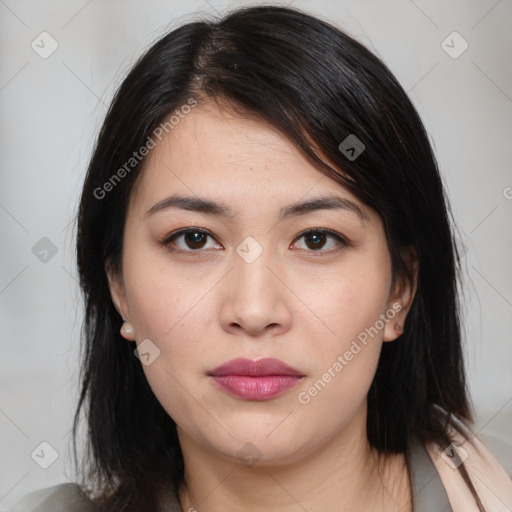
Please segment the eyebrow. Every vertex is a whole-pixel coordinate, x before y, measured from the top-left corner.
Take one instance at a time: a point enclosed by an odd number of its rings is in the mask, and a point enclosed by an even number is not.
[[[323,196],[300,202],[293,203],[282,208],[278,215],[278,220],[281,221],[294,216],[303,215],[310,212],[320,210],[345,210],[358,216],[362,222],[370,221],[368,215],[363,211],[359,205],[348,199],[337,196]],[[172,195],[158,202],[154,205],[146,212],[145,217],[146,218],[156,213],[173,208],[177,208],[201,213],[229,218],[234,218],[236,214],[231,208],[223,203],[216,202],[208,199],[195,196],[188,196]]]

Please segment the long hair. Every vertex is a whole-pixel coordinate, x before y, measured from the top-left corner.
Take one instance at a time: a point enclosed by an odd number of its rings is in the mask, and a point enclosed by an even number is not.
[[[184,466],[175,424],[156,399],[130,346],[118,334],[122,321],[111,300],[105,267],[120,272],[125,219],[130,192],[145,165],[145,158],[132,159],[135,151],[156,141],[163,128],[174,129],[169,117],[184,107],[208,99],[227,99],[233,108],[260,116],[281,131],[319,171],[340,183],[381,216],[392,261],[393,279],[411,279],[411,270],[402,256],[404,248],[413,248],[419,265],[416,293],[399,342],[384,343],[375,377],[368,393],[367,439],[381,453],[406,453],[413,436],[447,447],[453,418],[472,423],[465,378],[459,317],[458,262],[452,218],[438,167],[423,124],[406,93],[382,61],[354,39],[331,24],[295,9],[272,6],[235,9],[220,20],[191,22],[164,35],[135,64],[116,92],[99,134],[84,183],[78,216],[77,254],[80,282],[85,301],[82,389],[75,417],[75,438],[82,412],[88,424],[88,476],[96,482],[97,502],[107,504],[110,511],[159,510],[158,497],[171,483],[176,492],[183,481]],[[364,143],[364,151],[356,158],[350,158],[340,145],[350,136]],[[466,471],[462,465],[465,480],[473,489]]]

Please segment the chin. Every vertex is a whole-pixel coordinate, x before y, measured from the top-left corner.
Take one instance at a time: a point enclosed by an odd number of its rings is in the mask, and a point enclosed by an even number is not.
[[[251,467],[278,466],[283,466],[296,463],[314,451],[322,443],[318,435],[313,433],[310,437],[302,431],[302,436],[299,437],[298,433],[285,428],[278,432],[279,427],[272,432],[267,429],[247,428],[236,431],[232,429],[233,438],[221,443],[214,442],[214,448],[227,458]]]

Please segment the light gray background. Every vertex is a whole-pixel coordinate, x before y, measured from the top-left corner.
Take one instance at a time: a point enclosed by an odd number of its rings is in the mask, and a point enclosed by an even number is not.
[[[163,1],[51,0],[42,1],[0,0],[0,230],[1,236],[0,297],[1,340],[0,383],[0,508],[6,507],[28,491],[73,479],[68,440],[75,400],[78,369],[77,358],[82,312],[75,271],[73,218],[92,145],[114,91],[135,59],[168,27],[247,2],[200,1]],[[303,1],[290,2],[339,25],[381,56],[411,96],[431,136],[461,234],[461,242],[467,250],[465,258],[467,360],[470,388],[477,414],[476,429],[512,475],[512,271],[510,266],[512,250],[512,69],[511,0],[452,1],[400,0],[386,1]],[[36,464],[30,454],[45,440],[58,451],[58,459],[46,471]],[[42,47],[40,34],[45,30],[58,42],[58,49],[45,60],[30,47],[33,40]],[[42,237],[50,238],[58,252],[44,263],[31,250]],[[446,37],[456,30],[470,46],[456,59],[444,51],[458,52],[464,42]]]

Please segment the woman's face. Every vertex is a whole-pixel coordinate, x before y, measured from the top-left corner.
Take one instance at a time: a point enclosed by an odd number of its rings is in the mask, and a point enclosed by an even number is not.
[[[176,423],[182,444],[191,443],[211,454],[243,462],[281,464],[298,460],[336,440],[348,439],[365,432],[366,397],[376,369],[382,342],[396,339],[395,325],[403,323],[410,297],[407,286],[397,292],[391,288],[391,262],[380,217],[340,185],[317,171],[282,134],[261,120],[231,114],[209,101],[192,110],[151,151],[141,178],[132,194],[125,227],[121,280],[113,276],[110,288],[119,311],[133,326],[144,372],[156,397]],[[295,370],[292,375],[278,364],[250,365],[263,358],[274,358]],[[248,359],[247,366],[235,364],[221,372],[218,366],[237,358]]]

